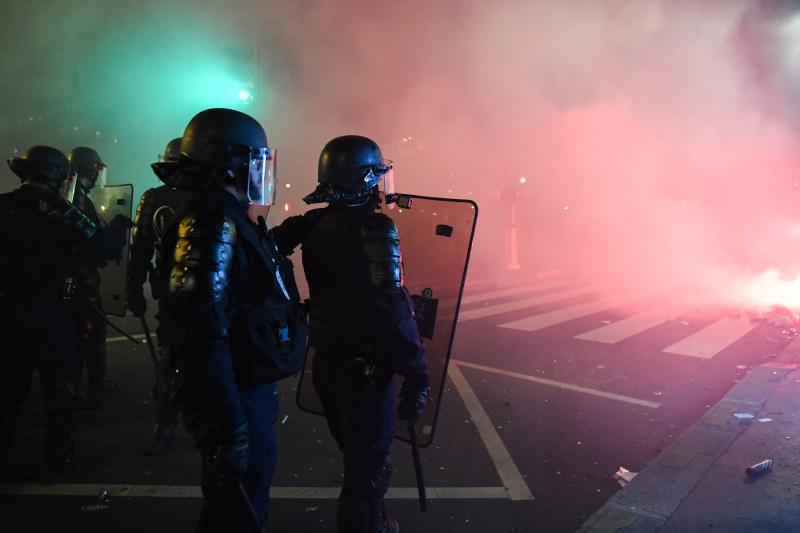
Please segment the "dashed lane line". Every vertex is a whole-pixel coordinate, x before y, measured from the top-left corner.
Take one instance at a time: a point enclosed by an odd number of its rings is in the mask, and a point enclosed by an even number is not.
[[[510,302],[482,307],[463,311],[459,314],[459,321],[463,322],[476,319],[484,318],[503,313],[519,310],[544,304],[551,303],[575,297],[588,295],[596,292],[596,289],[584,287],[565,290],[560,290],[556,292],[524,298],[517,299]]]
[[[469,292],[461,300],[462,306],[488,301],[492,299],[518,295],[524,293],[564,287],[568,285],[566,282],[560,281],[546,280],[541,282],[532,284],[522,285],[495,290],[487,292]]]
[[[594,301],[538,314],[521,319],[498,325],[502,328],[530,332],[536,331],[559,324],[603,311],[614,306],[606,301]]]
[[[659,408],[661,404],[647,400],[608,392],[576,385],[519,373],[467,362],[463,361],[451,361],[451,365],[456,362],[456,365],[528,381],[572,391],[596,396],[650,408]]]
[[[641,312],[575,336],[574,338],[610,344],[616,343],[648,330],[688,312],[695,308],[695,303],[680,302],[671,303],[651,308]]]
[[[751,322],[750,317],[726,317],[713,323],[705,328],[663,350],[668,353],[707,359],[711,358],[756,328],[758,324]]]

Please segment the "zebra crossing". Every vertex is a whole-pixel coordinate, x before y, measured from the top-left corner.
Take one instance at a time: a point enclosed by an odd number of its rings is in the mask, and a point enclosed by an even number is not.
[[[543,280],[500,288],[484,284],[475,286],[468,283],[463,297],[459,322],[468,322],[481,319],[499,318],[498,328],[530,333],[609,310],[614,310],[616,315],[625,303],[636,303],[625,299],[613,300],[602,296],[596,288],[572,284],[559,280]],[[706,302],[700,294],[691,298],[652,305],[642,310],[603,324],[598,327],[574,335],[574,339],[612,345],[633,337],[702,308]],[[661,349],[662,353],[703,359],[710,359],[752,332],[758,325],[746,317],[722,316],[708,325]],[[515,312],[516,317],[502,322],[502,314]],[[520,318],[520,312],[530,313]],[[519,296],[509,301],[508,296]],[[538,309],[548,303],[546,309]],[[575,299],[582,300],[575,304]]]

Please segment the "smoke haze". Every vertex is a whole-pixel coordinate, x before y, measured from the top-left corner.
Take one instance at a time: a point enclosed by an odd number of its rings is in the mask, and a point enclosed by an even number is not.
[[[300,198],[314,187],[318,150],[333,136],[356,132],[374,138],[394,163],[400,191],[471,198],[481,206],[472,276],[506,274],[509,197],[517,195],[520,261],[525,275],[554,270],[632,295],[678,287],[699,287],[742,305],[786,303],[800,307],[800,283],[792,280],[800,271],[800,170],[799,113],[791,105],[800,91],[800,16],[791,2],[654,0],[495,1],[317,2],[306,0],[261,2],[139,2],[133,5],[95,0],[14,2],[7,6],[0,58],[3,74],[0,103],[4,119],[0,139],[9,156],[33,144],[52,144],[66,151],[78,144],[94,145],[108,163],[111,183],[134,182],[137,194],[157,184],[148,167],[169,139],[179,135],[193,113],[207,107],[234,107],[258,117],[279,152],[279,179],[292,187],[279,189],[279,206],[288,203],[289,215],[301,211]],[[14,188],[17,180],[7,171],[0,180],[0,191]],[[239,91],[251,80],[252,103],[241,100]]]

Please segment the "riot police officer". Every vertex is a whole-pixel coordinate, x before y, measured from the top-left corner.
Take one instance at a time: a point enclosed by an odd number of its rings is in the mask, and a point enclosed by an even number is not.
[[[21,406],[30,389],[33,370],[38,370],[43,389],[46,436],[45,455],[45,482],[59,482],[82,473],[88,466],[73,455],[72,415],[74,390],[75,335],[69,303],[75,288],[76,271],[73,250],[84,248],[97,255],[112,258],[121,254],[120,236],[125,234],[129,221],[122,217],[114,219],[107,228],[100,229],[79,210],[66,200],[68,186],[75,183],[67,157],[57,149],[46,146],[33,146],[21,157],[9,159],[8,165],[21,178],[22,186],[12,192],[0,195],[0,369],[0,469],[6,462]]]
[[[381,201],[378,186],[382,177],[391,170],[391,162],[383,159],[379,146],[367,137],[348,135],[327,142],[320,155],[318,170],[319,187],[304,199],[308,204],[327,203],[327,207],[310,211],[304,216],[305,228],[296,220],[274,230],[283,246],[301,231],[306,232],[302,240],[303,263],[310,294],[310,344],[314,347],[313,382],[322,403],[329,427],[343,454],[344,476],[336,518],[341,533],[369,533],[398,531],[397,523],[385,517],[383,497],[388,488],[391,473],[390,448],[395,432],[395,392],[393,376],[397,374],[404,376],[397,413],[400,419],[417,421],[425,405],[429,388],[425,353],[413,315],[410,298],[403,284],[402,261],[397,227],[390,217],[379,211]]]
[[[159,301],[163,288],[159,282],[162,276],[153,269],[153,255],[158,252],[165,230],[190,201],[192,192],[163,185],[144,192],[138,206],[132,234],[128,272],[127,295],[127,306],[133,314],[143,320],[147,307],[143,286],[149,278],[152,297]],[[150,443],[144,448],[147,455],[156,454],[170,447],[173,442],[178,419],[177,412],[170,400],[174,374],[170,352],[170,322],[167,313],[158,312],[157,319],[158,358],[156,371],[159,375],[153,388],[153,394],[156,406],[156,419]],[[181,138],[175,138],[168,143],[159,161],[168,163],[179,162]],[[164,262],[158,259],[157,264]]]
[[[155,172],[168,183],[184,188],[193,188],[193,198],[183,216],[168,228],[162,246],[167,265],[158,269],[168,277],[163,312],[167,312],[174,326],[171,338],[176,369],[175,396],[185,427],[193,434],[204,463],[202,487],[205,500],[198,531],[250,531],[266,523],[270,486],[276,462],[274,423],[277,417],[278,399],[275,381],[288,373],[279,370],[283,356],[298,360],[301,366],[306,336],[302,318],[295,314],[297,294],[289,271],[282,266],[275,245],[268,239],[263,222],[259,228],[246,217],[250,203],[270,205],[274,200],[275,154],[260,123],[248,115],[228,109],[210,109],[199,113],[190,121],[182,137],[179,162],[154,165]]]
[[[100,296],[100,269],[106,264],[105,259],[89,250],[77,250],[76,259],[78,263],[77,292],[73,302],[73,310],[77,337],[75,387],[80,408],[98,409],[100,405],[100,395],[103,390],[116,388],[117,382],[106,380],[106,343],[107,323],[102,313],[102,304]],[[103,225],[89,194],[99,181],[102,187],[105,183],[106,165],[94,149],[87,147],[75,147],[68,155],[72,171],[77,177],[73,203],[87,215],[98,228]],[[85,395],[80,389],[85,364],[88,381]]]

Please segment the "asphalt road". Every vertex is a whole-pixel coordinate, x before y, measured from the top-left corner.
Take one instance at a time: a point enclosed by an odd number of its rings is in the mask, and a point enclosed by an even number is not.
[[[772,358],[786,342],[778,328],[731,314],[731,310],[701,300],[677,301],[672,297],[615,298],[570,280],[513,281],[476,280],[467,290],[446,389],[440,400],[441,413],[433,444],[422,452],[430,500],[427,513],[419,512],[408,445],[397,442],[394,449],[395,474],[386,507],[405,532],[521,532],[574,530],[620,488],[612,476],[621,465],[635,473],[713,405],[751,366]],[[36,483],[42,450],[41,402],[38,388],[29,398],[11,460],[16,469],[12,481],[0,484],[2,531],[192,531],[202,503],[198,492],[200,462],[188,436],[182,431],[173,451],[152,459],[141,455],[152,423],[152,373],[146,348],[115,338],[109,339],[109,375],[121,382],[120,390],[106,399],[103,411],[76,414],[78,454],[92,461],[93,469],[73,485],[47,487]],[[296,380],[281,383],[282,406],[278,425],[279,457],[270,516],[270,532],[335,532],[335,499],[341,476],[338,453],[322,418],[302,413],[294,404]],[[101,488],[112,492],[106,509],[91,508]],[[129,317],[115,321],[133,333],[142,332],[135,319]]]

